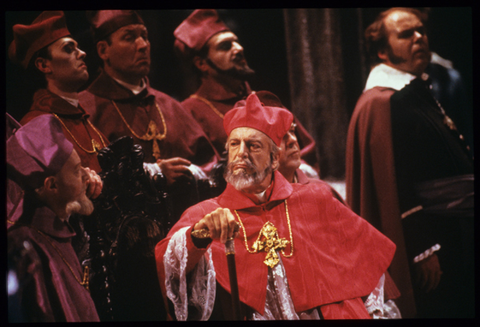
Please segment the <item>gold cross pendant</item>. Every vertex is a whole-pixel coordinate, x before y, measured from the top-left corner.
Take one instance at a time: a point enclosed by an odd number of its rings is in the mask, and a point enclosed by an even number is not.
[[[256,252],[264,251],[267,252],[264,262],[266,265],[272,268],[279,262],[279,257],[275,250],[283,249],[291,242],[283,238],[279,238],[277,229],[271,222],[267,222],[262,228],[257,239],[253,245],[253,250]]]

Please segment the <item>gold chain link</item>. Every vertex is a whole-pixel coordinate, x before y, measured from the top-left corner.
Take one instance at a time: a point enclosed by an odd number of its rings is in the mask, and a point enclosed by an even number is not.
[[[156,134],[152,135],[150,128],[151,125],[153,121],[150,121],[149,127],[147,128],[147,132],[142,136],[137,135],[133,130],[124,117],[114,101],[112,99],[111,101],[123,121],[127,127],[130,131],[136,138],[148,141],[153,139],[162,140],[166,137],[167,133],[167,128],[163,114],[161,110],[156,101],[155,102],[156,107],[158,111],[162,121],[164,131],[163,133],[159,133],[155,127]]]
[[[36,231],[46,239],[52,246],[60,256],[64,262],[68,267],[74,277],[81,286],[85,287],[88,292],[89,290],[89,273],[88,275],[89,270],[88,266],[85,266],[84,268],[83,281],[80,281],[80,280],[76,275],[73,270],[73,269],[59,250],[45,233],[30,225],[29,227],[30,227]]]
[[[286,198],[284,201],[285,205],[286,214],[289,231],[291,248],[291,253],[288,255],[286,255],[283,249],[281,251],[285,258],[286,257],[290,257],[294,254],[293,235],[291,225],[288,208],[287,202]],[[248,245],[246,233],[243,223],[236,209],[234,211],[238,219],[243,230],[244,236],[244,240],[246,249],[248,252],[253,254],[258,252],[255,250],[251,250]]]
[[[88,150],[81,146],[77,139],[74,136],[71,131],[67,128],[66,124],[62,121],[58,115],[52,112],[53,115],[57,118],[74,141],[78,146],[80,148],[87,153],[94,154],[92,153],[97,153],[100,148],[100,146],[96,140],[92,138],[91,141],[93,150]],[[106,145],[104,141],[103,138],[99,132],[87,118],[86,120],[87,122],[97,134],[99,136],[104,148]]]

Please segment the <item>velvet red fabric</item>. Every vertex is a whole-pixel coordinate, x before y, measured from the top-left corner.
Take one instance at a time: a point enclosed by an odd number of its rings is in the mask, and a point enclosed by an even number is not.
[[[200,87],[195,93],[195,95],[207,100],[208,104],[200,99],[194,97],[190,97],[182,101],[182,106],[186,109],[190,111],[193,116],[202,127],[205,133],[219,154],[224,153],[227,137],[223,125],[223,116],[230,110],[240,101],[245,101],[245,99],[252,91],[247,81],[242,89],[245,91],[238,94],[228,91],[220,84],[210,79],[204,79]],[[315,142],[313,138],[303,126],[298,119],[293,116],[297,125],[296,134],[301,150],[301,157],[310,165],[318,171],[318,159],[316,155]],[[211,104],[222,116],[218,115],[210,106]]]
[[[35,189],[43,185],[45,178],[57,174],[62,168],[70,156],[74,147],[64,136],[60,123],[51,115],[42,115],[32,120],[30,124],[25,125],[18,129],[15,134],[7,140],[7,151],[6,160],[9,173],[18,177],[17,182],[23,187],[31,189]]]
[[[131,10],[100,10],[92,12],[87,10],[87,16],[91,25],[93,36],[94,42],[96,43],[101,40],[106,38],[110,34],[114,32],[124,26],[134,24],[139,24],[144,25],[143,21],[139,14],[135,11]]]
[[[158,243],[156,247],[157,270],[161,287],[165,288],[163,258],[170,237],[182,227],[192,226],[207,214],[220,207],[237,210],[246,229],[248,243],[251,247],[263,225],[268,221],[272,222],[277,229],[280,237],[290,240],[284,200],[287,200],[293,238],[294,252],[291,257],[285,257],[281,254],[295,310],[300,312],[317,307],[321,307],[323,316],[327,319],[343,318],[342,301],[355,299],[370,294],[389,265],[395,250],[395,244],[365,221],[339,202],[333,199],[330,189],[321,183],[312,183],[305,185],[288,183],[279,172],[275,172],[273,190],[269,200],[261,205],[257,205],[243,193],[236,190],[229,184],[224,192],[218,197],[200,203],[188,209],[163,241]],[[240,300],[260,313],[264,310],[267,280],[267,267],[263,262],[265,258],[265,252],[253,254],[246,251],[243,230],[241,230],[235,241],[237,271]],[[217,241],[212,241],[211,246],[217,281],[226,291],[230,289],[224,246]],[[197,248],[191,243],[190,228],[187,232],[187,244],[190,260],[187,269],[192,267],[206,250]],[[362,306],[354,305],[357,318],[367,318],[366,310],[362,302]],[[288,245],[284,253],[289,254],[292,248]],[[323,310],[322,305],[332,310]]]
[[[233,129],[240,127],[249,127],[261,131],[272,139],[278,147],[279,146],[284,136],[290,128],[293,121],[293,116],[288,110],[278,107],[271,107],[263,105],[256,94],[252,93],[247,97],[245,107],[238,107],[234,108],[225,114],[223,124],[227,135],[229,135]]]
[[[43,115],[54,113],[58,115],[67,128],[68,132],[62,125],[65,137],[72,143],[80,158],[83,167],[88,167],[98,173],[102,171],[98,161],[96,153],[88,153],[80,147],[89,151],[93,150],[92,138],[102,147],[109,144],[108,139],[99,130],[95,131],[87,121],[89,115],[81,106],[76,107],[57,95],[45,89],[40,89],[34,94],[33,103],[28,113],[21,119],[20,123],[24,125],[36,117]],[[71,132],[77,141],[77,143],[70,134]]]
[[[159,142],[161,159],[180,157],[187,159],[199,166],[205,165],[215,160],[219,156],[200,126],[191,115],[182,107],[180,103],[168,95],[150,87],[147,79],[147,88],[136,96],[129,90],[117,83],[103,71],[98,77],[86,90],[79,93],[80,103],[91,116],[90,120],[98,129],[104,133],[111,142],[123,136],[132,136],[135,144],[141,145],[145,155],[144,162],[156,162],[153,153],[153,141],[142,140],[134,136],[124,122],[112,103],[113,100],[131,128],[140,136],[145,135],[150,121],[153,120],[161,133],[165,132],[163,124],[157,105],[164,117],[167,130],[166,137]]]
[[[69,224],[61,221],[49,208],[33,203],[26,199],[26,205],[23,215],[15,225],[9,229],[7,235],[9,252],[16,259],[16,273],[21,287],[16,295],[20,311],[25,322],[89,322],[100,321],[93,301],[89,292],[78,282],[83,280],[83,270],[71,243],[71,239],[75,234]],[[23,251],[21,255],[15,257],[19,252]],[[24,246],[27,242],[31,246]]]
[[[13,26],[14,39],[9,48],[9,55],[10,59],[19,63],[26,69],[33,55],[39,50],[49,45],[57,40],[70,34],[69,30],[67,29],[65,17],[63,11],[44,11],[33,21],[31,25],[27,25],[17,24]]]
[[[196,51],[199,51],[213,35],[223,31],[228,31],[229,29],[218,16],[217,11],[213,9],[196,9],[175,29],[174,34],[176,38],[175,46],[181,51],[183,52],[185,46]]]
[[[401,295],[396,302],[404,318],[414,318],[416,312],[412,286],[399,208],[393,151],[392,138],[384,135],[391,135],[390,99],[395,91],[391,89],[382,87],[376,87],[365,92],[359,99],[351,119],[347,138],[346,159],[346,199],[352,210],[378,228],[398,246],[389,271],[392,278],[400,291]]]

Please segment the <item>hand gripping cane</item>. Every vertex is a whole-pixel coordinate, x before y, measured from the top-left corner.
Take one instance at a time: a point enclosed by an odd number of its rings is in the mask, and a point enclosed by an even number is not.
[[[228,270],[230,283],[232,304],[233,316],[233,320],[241,320],[241,315],[239,295],[236,269],[235,256],[234,238],[228,238],[225,244],[225,251],[227,259]],[[209,231],[205,229],[191,231],[192,235],[197,238],[205,239],[210,237]],[[239,223],[235,226],[234,235],[239,229]]]

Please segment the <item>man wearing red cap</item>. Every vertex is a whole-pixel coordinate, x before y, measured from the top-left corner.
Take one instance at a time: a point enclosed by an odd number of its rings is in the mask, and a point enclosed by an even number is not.
[[[126,135],[133,137],[135,143],[141,145],[144,152],[146,162],[157,162],[169,185],[182,176],[192,173],[202,176],[202,171],[192,164],[203,166],[207,171],[210,164],[216,160],[217,154],[198,123],[176,100],[165,94],[150,87],[147,76],[150,70],[150,45],[147,28],[137,12],[129,10],[102,10],[90,14],[90,21],[98,54],[103,62],[103,70],[87,89],[80,93],[80,102],[91,115],[91,122],[107,136],[110,141]]]
[[[88,79],[87,67],[84,62],[85,53],[77,47],[77,42],[71,37],[66,25],[65,17],[63,11],[44,11],[29,25],[18,24],[13,26],[14,39],[9,48],[9,56],[13,61],[18,63],[33,76],[39,75],[42,80],[46,81],[47,86],[38,90],[34,95],[33,102],[29,112],[19,121],[23,125],[39,115],[52,114],[61,122],[65,135],[74,145],[84,167],[88,167],[97,172],[101,171],[97,158],[97,152],[108,144],[108,139],[87,120],[89,116],[79,104],[77,91]]]
[[[23,322],[60,322],[95,321],[99,320],[94,303],[88,290],[88,271],[82,271],[80,263],[71,243],[71,239],[75,234],[69,222],[70,215],[76,213],[89,216],[93,210],[93,205],[86,195],[98,196],[101,189],[89,190],[92,186],[89,171],[82,167],[80,158],[71,142],[66,139],[59,121],[51,115],[40,115],[19,129],[6,142],[7,153],[6,160],[8,177],[23,188],[25,192],[23,211],[15,225],[8,229],[8,247],[9,257],[14,268],[11,276],[17,284],[9,282],[9,293],[15,294],[15,303],[9,303],[9,312]]]
[[[255,73],[248,65],[244,55],[244,51],[237,37],[224,23],[218,16],[217,12],[213,9],[197,9],[190,14],[177,28],[174,32],[175,40],[174,47],[179,56],[188,64],[198,77],[200,86],[196,92],[182,102],[183,107],[190,111],[197,121],[202,125],[203,129],[219,154],[223,153],[227,136],[223,128],[223,119],[225,114],[232,109],[237,101],[245,99],[252,91],[247,80]],[[302,157],[311,165],[315,166],[317,162],[315,150],[315,143],[313,139],[297,119],[298,135],[302,147],[301,151]]]
[[[286,109],[263,106],[256,95],[252,94],[246,99],[246,106],[233,109],[225,115],[224,126],[227,136],[228,165],[225,175],[228,184],[226,190],[218,197],[204,201],[188,209],[166,237],[156,245],[157,270],[165,298],[172,302],[174,310],[170,314],[179,320],[196,319],[232,319],[232,311],[229,299],[230,285],[224,244],[228,238],[234,237],[239,296],[244,317],[249,320],[278,319],[326,319],[371,318],[361,298],[370,294],[381,279],[394,254],[395,245],[365,221],[334,199],[328,187],[319,183],[302,184],[290,183],[278,172],[278,146],[293,122],[293,115]],[[240,232],[234,232],[239,223]]]

